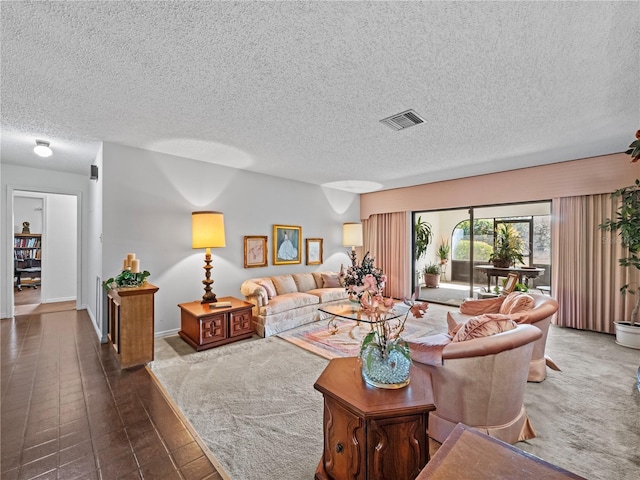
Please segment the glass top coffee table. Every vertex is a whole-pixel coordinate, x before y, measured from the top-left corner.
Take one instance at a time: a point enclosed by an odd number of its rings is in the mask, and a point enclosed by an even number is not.
[[[337,320],[347,321],[351,321],[373,324],[381,320],[372,318],[362,310],[360,304],[346,300],[346,301],[323,306],[318,309],[322,320],[328,320],[327,328],[332,335],[338,332],[338,325]],[[392,320],[407,314],[410,307],[401,302],[396,302],[393,308],[385,317],[385,321]]]

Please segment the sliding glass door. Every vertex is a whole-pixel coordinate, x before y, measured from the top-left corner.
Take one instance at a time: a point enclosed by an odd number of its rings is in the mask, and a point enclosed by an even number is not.
[[[521,253],[523,257],[522,266],[536,267],[545,271],[530,283],[529,288],[550,286],[551,270],[551,260],[550,202],[535,202],[537,203],[516,204],[421,212],[414,212],[414,226],[418,218],[428,223],[432,233],[432,238],[423,257],[413,260],[415,274],[414,281],[421,300],[457,306],[467,298],[494,294],[495,286],[490,289],[486,271],[482,266],[490,265],[490,256],[495,246],[495,233],[500,225],[507,225],[514,229],[521,238],[523,246]],[[426,267],[439,266],[440,273],[436,287],[424,274]],[[449,253],[445,261],[441,258],[442,246],[448,247]],[[498,277],[493,279],[499,290],[503,279]]]

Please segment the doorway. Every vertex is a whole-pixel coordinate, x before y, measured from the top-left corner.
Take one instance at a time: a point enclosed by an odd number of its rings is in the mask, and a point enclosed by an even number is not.
[[[13,194],[13,260],[14,264],[13,279],[13,305],[14,315],[18,315],[75,309],[77,304],[78,292],[78,195],[15,190]]]
[[[518,233],[523,242],[522,255],[522,265],[539,269],[544,272],[525,285],[519,285],[518,289],[542,287],[548,289],[551,283],[551,201],[525,203],[432,211],[414,212],[414,226],[418,217],[428,221],[432,230],[432,238],[423,259],[414,260],[415,277],[421,300],[454,306],[458,306],[466,299],[496,294],[487,287],[488,281],[486,273],[480,266],[490,264],[489,258],[494,248],[495,237],[494,233],[499,225],[506,224],[512,226]],[[421,274],[428,265],[439,267],[440,275],[438,285],[435,289],[421,280]],[[447,246],[448,254],[445,261],[438,255],[442,245]]]

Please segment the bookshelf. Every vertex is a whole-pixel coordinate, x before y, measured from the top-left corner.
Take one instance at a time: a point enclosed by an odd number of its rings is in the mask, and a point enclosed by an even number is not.
[[[14,270],[15,286],[19,292],[24,287],[37,288],[41,283],[41,258],[42,234],[14,234]]]

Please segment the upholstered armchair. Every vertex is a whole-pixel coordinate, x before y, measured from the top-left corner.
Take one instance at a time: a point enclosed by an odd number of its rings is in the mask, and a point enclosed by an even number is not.
[[[491,335],[454,342],[450,336],[442,334],[424,337],[408,341],[414,364],[431,375],[436,410],[429,413],[428,430],[430,452],[434,453],[459,422],[472,427],[509,444],[536,437],[525,410],[523,401],[532,350],[535,342],[541,338],[542,332],[538,328],[525,324],[513,324],[512,329]]]
[[[551,319],[558,309],[558,304],[556,300],[549,296],[541,294],[531,293],[514,292],[506,296],[493,298],[465,301],[460,307],[460,312],[449,312],[447,319],[450,332],[454,329],[457,324],[465,322],[474,316],[487,313],[496,313],[507,314],[518,323],[531,324],[541,330],[543,336],[534,344],[528,377],[529,382],[542,382],[546,377],[546,366],[558,371],[561,369],[544,353]]]

